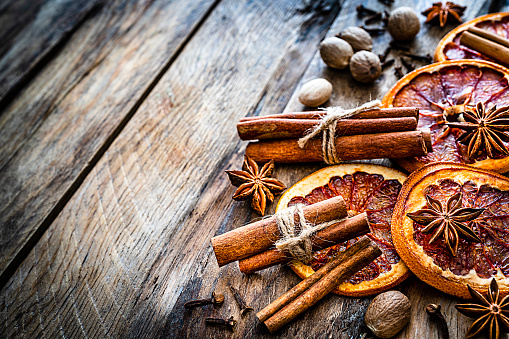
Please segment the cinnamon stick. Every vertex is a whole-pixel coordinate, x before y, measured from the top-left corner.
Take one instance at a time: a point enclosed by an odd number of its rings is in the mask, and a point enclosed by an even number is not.
[[[249,257],[261,252],[268,250],[281,236],[274,216],[272,216],[228,232],[224,234],[214,237],[211,240],[218,264],[220,267],[232,262]],[[342,197],[339,196],[307,206],[303,207],[304,217],[310,222],[317,224],[343,218],[347,216],[347,207]],[[299,218],[295,213],[295,221]]]
[[[237,124],[237,129],[239,136],[242,140],[271,139],[280,138],[300,138],[320,124],[320,120],[314,119],[275,119],[265,119],[246,121],[242,121]],[[336,128],[336,135],[354,135],[415,130],[417,126],[417,120],[413,117],[401,117],[399,118],[361,119],[342,119],[337,121]]]
[[[312,238],[313,246],[313,251],[319,250],[333,245],[359,236],[364,235],[370,231],[366,214],[365,212],[330,226],[316,233]],[[280,251],[276,249],[270,249],[266,251],[241,260],[239,262],[239,268],[242,273],[249,274],[279,264],[283,264],[288,262],[292,259],[289,254]]]
[[[385,158],[402,158],[412,156],[422,156],[432,151],[432,146],[429,128],[413,131],[371,134],[337,137],[335,141],[337,156],[342,160],[351,160]],[[318,162],[323,161],[322,150],[322,142],[321,138],[316,138],[309,141],[304,148],[300,148],[298,144],[298,139],[282,139],[254,142],[250,142],[246,149],[246,155],[258,162],[266,162],[272,159],[277,163],[285,163]]]
[[[370,240],[366,246],[353,246],[346,250],[342,255],[338,255],[333,261],[334,263],[328,266],[326,265],[316,272],[319,276],[319,280],[312,275],[305,279],[301,287],[297,287],[295,291],[290,290],[287,297],[283,296],[282,300],[265,312],[260,315],[265,318],[265,313],[269,314],[273,312],[272,308],[278,310],[264,322],[271,333],[275,332],[299,315],[308,309],[330,292],[340,284],[378,257],[382,252],[375,243]],[[287,304],[282,308],[279,306]],[[366,240],[362,240],[363,244]]]
[[[487,56],[506,66],[509,66],[509,48],[503,45],[493,41],[487,39],[472,33],[468,31],[465,31],[461,34],[460,43],[481,53],[482,54]]]
[[[411,107],[395,107],[393,108],[384,108],[373,110],[368,110],[348,118],[351,119],[367,119],[388,118],[409,117],[413,117],[419,120],[419,109]],[[308,112],[299,112],[278,114],[263,116],[245,117],[240,119],[240,122],[267,119],[319,119],[326,115],[326,111],[310,111]]]
[[[346,259],[349,253],[356,253],[368,247],[371,241],[368,237],[363,237],[349,248],[348,251],[340,252],[332,259],[310,276],[299,283],[290,290],[267,306],[256,314],[260,321],[263,322],[270,318],[278,311],[288,304],[321,279]]]
[[[490,32],[490,31],[473,26],[472,26],[468,28],[468,31],[474,34],[482,37],[502,45],[506,47],[509,47],[509,40],[497,34]]]

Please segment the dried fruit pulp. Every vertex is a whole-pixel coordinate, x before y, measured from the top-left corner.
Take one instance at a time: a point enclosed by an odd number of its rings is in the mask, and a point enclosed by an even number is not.
[[[392,213],[402,184],[396,179],[385,179],[383,175],[375,173],[368,173],[360,171],[356,171],[351,174],[331,177],[326,184],[313,188],[310,193],[303,196],[294,196],[288,201],[288,206],[299,204],[308,205],[340,195],[344,198],[351,216],[366,211],[372,232],[367,235],[383,250],[383,255],[349,279],[348,282],[355,285],[367,281],[372,281],[384,274],[389,272],[401,261],[392,243],[390,228]],[[315,252],[313,261],[309,265],[315,270],[321,267],[333,256],[339,251],[343,251],[355,243],[358,238]],[[405,279],[408,274],[400,279]],[[364,291],[366,295],[371,293]]]
[[[435,184],[429,186],[422,192],[438,200],[444,205],[448,198],[457,193],[462,193],[462,207],[484,208],[485,210],[475,221],[469,224],[473,230],[481,239],[481,243],[470,242],[460,237],[457,256],[453,256],[446,248],[441,238],[430,244],[428,244],[431,234],[425,234],[421,232],[424,227],[414,222],[414,239],[424,250],[426,254],[432,258],[434,263],[444,270],[448,270],[457,275],[466,275],[473,269],[480,278],[489,278],[496,275],[498,268],[505,277],[509,277],[509,191],[502,191],[488,184],[479,185],[471,180],[462,183],[449,179],[441,179]]]
[[[433,147],[433,151],[422,157],[413,160],[421,165],[428,163],[444,161],[473,164],[480,161],[488,159],[486,152],[474,159],[469,159],[467,153],[467,147],[461,144],[457,140],[463,131],[453,128],[449,129],[444,123],[448,121],[457,121],[460,116],[453,113],[463,111],[465,105],[473,105],[480,101],[485,102],[488,108],[494,105],[498,107],[509,105],[509,96],[508,71],[503,67],[484,61],[464,60],[460,61],[450,61],[431,65],[415,71],[400,80],[384,98],[384,105],[391,107],[414,106],[420,109],[418,128],[430,128]],[[494,159],[501,159],[506,157],[499,153],[494,155]],[[492,168],[494,170],[508,170],[504,165],[502,169]],[[406,168],[411,171],[416,168]]]
[[[484,55],[479,52],[460,44],[461,33],[465,30],[472,26],[489,31],[507,39],[509,38],[509,13],[498,13],[494,14],[490,14],[480,18],[477,18],[458,27],[445,36],[438,45],[435,55],[435,61],[467,59],[473,59],[493,61],[492,59]]]
[[[449,294],[464,298],[469,298],[466,283],[479,290],[487,290],[492,277],[496,278],[503,294],[509,293],[509,179],[498,174],[462,164],[446,163],[434,163],[415,171],[404,183],[394,210],[391,226],[392,237],[398,253],[413,273],[426,283]],[[457,255],[453,256],[446,248],[443,241],[440,237],[429,245],[430,234],[422,234],[423,226],[416,224],[407,215],[423,208],[426,204],[426,193],[443,204],[456,193],[462,193],[462,207],[485,208],[479,217],[469,224],[481,240],[481,243],[469,242],[460,237]]]

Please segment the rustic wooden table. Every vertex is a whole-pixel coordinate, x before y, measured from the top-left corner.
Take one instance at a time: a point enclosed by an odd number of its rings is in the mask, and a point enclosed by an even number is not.
[[[300,281],[286,265],[243,277],[234,263],[219,270],[208,239],[258,218],[247,203],[230,200],[234,191],[223,170],[240,167],[246,143],[238,139],[234,124],[242,117],[303,109],[294,96],[301,83],[318,76],[331,80],[335,88],[330,104],[348,107],[380,97],[398,80],[390,69],[373,85],[355,84],[348,72],[326,68],[316,51],[322,38],[337,34],[342,28],[363,22],[354,12],[360,1],[138,0],[3,0],[0,9],[0,337],[98,337],[273,337],[258,322],[253,311],[243,318],[226,284],[235,285],[257,311]],[[362,319],[370,298],[354,299],[330,295],[280,332],[280,337],[311,337],[358,338],[368,331]],[[429,321],[423,307],[431,302],[441,303],[453,338],[463,337],[472,321],[454,311],[457,300],[423,284],[413,276],[399,287],[412,300],[412,321],[397,338],[439,338],[437,325]],[[416,53],[432,53],[437,42],[452,26],[442,29],[425,25],[411,46]],[[278,166],[275,175],[288,186],[324,165]],[[509,8],[504,1],[457,1],[468,6],[464,19]],[[209,296],[212,291],[224,292],[227,302],[220,308],[207,307],[190,311],[183,309],[183,304],[190,299]],[[371,0],[362,3],[379,11],[406,5],[421,11],[433,1],[401,0],[387,6],[383,1]],[[234,333],[221,328],[204,326],[205,316],[229,317],[233,315],[239,322]],[[386,34],[374,38],[374,52],[382,53],[391,38]],[[377,162],[392,165],[387,159]]]

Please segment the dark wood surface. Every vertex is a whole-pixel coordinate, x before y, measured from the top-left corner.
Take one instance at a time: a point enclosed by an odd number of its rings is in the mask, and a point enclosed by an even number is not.
[[[254,314],[300,281],[286,265],[243,277],[235,263],[219,269],[212,252],[210,238],[258,218],[247,203],[231,201],[235,188],[231,186],[223,170],[240,168],[245,145],[236,134],[235,123],[244,116],[264,115],[305,109],[296,100],[296,91],[303,82],[316,77],[327,77],[335,89],[329,104],[350,107],[370,99],[379,98],[398,80],[389,68],[374,85],[358,85],[347,72],[328,69],[317,54],[317,45],[326,36],[333,36],[345,27],[362,23],[355,13],[356,1],[181,1],[90,1],[81,6],[75,1],[3,1],[0,10],[0,57],[0,105],[0,182],[0,338],[29,337],[274,337],[258,323]],[[370,298],[348,298],[330,295],[277,334],[282,337],[313,337],[358,338],[368,331],[362,319]],[[429,302],[440,302],[448,321],[452,338],[462,338],[472,321],[453,310],[458,300],[429,287],[412,277],[397,288],[409,296],[412,303],[412,320],[398,338],[439,338],[436,324],[430,323],[423,309]],[[442,29],[425,25],[411,46],[414,53],[432,53],[437,42],[452,26]],[[275,176],[289,186],[324,165],[278,165]],[[227,301],[221,308],[183,309],[183,304],[190,299],[209,296],[212,291],[224,293]],[[464,19],[507,8],[504,2],[481,0],[469,4]],[[205,316],[226,317],[232,315],[239,321],[235,333],[203,324]],[[242,318],[227,284],[235,286],[255,310]],[[420,11],[429,6],[430,1],[397,1],[391,6],[410,5]],[[381,54],[390,39],[387,34],[374,38],[374,51]],[[1,64],[17,51],[16,63],[25,67],[3,69]],[[363,3],[379,10],[391,8],[374,0]],[[389,160],[371,161],[393,166]]]

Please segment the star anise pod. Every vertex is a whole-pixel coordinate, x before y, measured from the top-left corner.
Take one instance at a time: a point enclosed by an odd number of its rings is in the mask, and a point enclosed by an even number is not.
[[[407,213],[407,216],[418,224],[426,226],[421,232],[427,234],[434,232],[429,241],[430,244],[442,236],[447,247],[452,254],[456,257],[458,246],[458,235],[468,240],[476,242],[481,242],[481,240],[472,229],[468,226],[468,222],[473,220],[483,213],[484,209],[468,208],[462,208],[462,193],[457,193],[448,199],[445,209],[438,200],[434,199],[426,194],[427,206],[428,207],[413,213]]]
[[[489,157],[493,159],[495,150],[505,155],[509,155],[509,151],[502,141],[509,141],[509,135],[504,131],[509,131],[509,105],[498,109],[494,106],[487,111],[483,102],[478,102],[474,110],[466,110],[463,114],[465,122],[451,122],[445,123],[450,127],[462,129],[467,131],[457,139],[461,143],[468,146],[467,150],[469,160],[480,154],[485,149]]]
[[[421,13],[427,17],[426,24],[434,20],[438,17],[439,19],[440,27],[444,26],[448,19],[452,17],[461,23],[462,21],[461,17],[466,9],[466,7],[455,4],[452,2],[446,2],[445,5],[441,2],[436,2],[438,3],[433,3],[433,6],[426,10]]]
[[[455,306],[459,312],[469,317],[477,319],[471,326],[466,335],[466,338],[470,338],[475,336],[482,332],[485,328],[489,330],[490,339],[498,339],[501,333],[501,329],[505,332],[509,331],[509,295],[505,297],[499,302],[499,288],[496,279],[492,278],[490,285],[488,289],[488,293],[486,298],[467,284],[468,289],[474,303],[468,304],[459,304]]]
[[[276,179],[270,177],[272,176],[274,168],[274,161],[272,160],[264,165],[260,170],[257,163],[245,155],[242,171],[226,171],[232,184],[238,187],[233,197],[234,200],[245,200],[251,197],[251,205],[253,209],[263,215],[265,211],[267,198],[271,203],[274,199],[274,195],[279,193],[286,189],[285,185]]]

